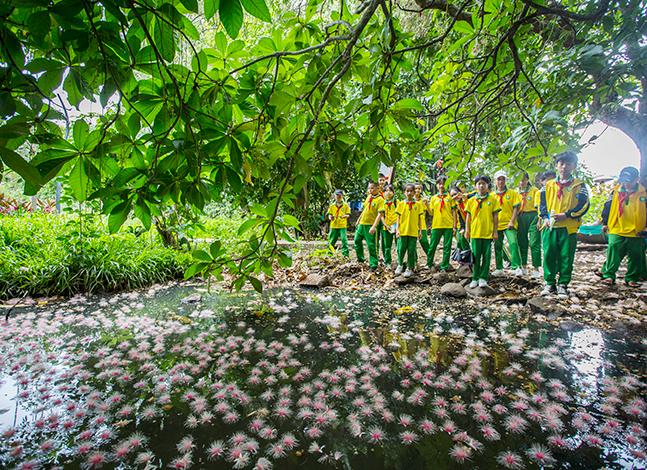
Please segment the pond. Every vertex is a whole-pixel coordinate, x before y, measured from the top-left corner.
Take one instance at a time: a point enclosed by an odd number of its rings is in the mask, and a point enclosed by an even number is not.
[[[417,290],[351,291],[274,290],[263,293],[207,292],[196,286],[175,286],[104,297],[77,297],[63,303],[15,309],[0,333],[0,468],[346,468],[581,468],[645,468],[645,342],[641,332],[619,334],[573,324],[561,328],[531,320],[520,308],[506,306],[467,312]]]

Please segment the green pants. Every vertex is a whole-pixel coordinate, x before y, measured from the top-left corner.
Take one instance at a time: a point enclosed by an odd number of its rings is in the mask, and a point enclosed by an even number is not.
[[[362,224],[357,226],[354,239],[354,247],[358,262],[363,262],[365,261],[363,245],[363,241],[366,241],[369,255],[369,266],[372,268],[378,268],[378,260],[376,240],[376,234],[370,234],[369,231],[372,225]]]
[[[393,242],[395,235],[387,230],[382,230],[381,238],[382,240],[382,253],[384,258],[384,262],[387,267],[391,266],[392,262],[392,250]]]
[[[476,281],[480,279],[489,280],[489,273],[491,258],[491,248],[492,240],[488,239],[477,239],[473,238],[471,241],[471,247],[474,259],[472,279]]]
[[[544,252],[543,268],[544,270],[544,280],[549,285],[554,285],[558,283],[565,286],[571,281],[577,242],[577,234],[568,234],[567,228],[545,228],[542,232],[542,240]],[[559,281],[556,280],[559,275]]]
[[[625,282],[638,282],[640,281],[645,269],[642,265],[644,262],[644,242],[642,238],[626,237],[609,233],[608,238],[608,245],[606,257],[606,261],[602,269],[603,278],[609,278],[615,280],[617,272],[623,259],[627,256],[627,271],[625,277]]]
[[[508,242],[510,254],[510,269],[518,269],[521,265],[521,261],[518,241],[517,236],[517,229],[498,230],[498,237],[494,243],[495,258],[496,264],[496,269],[499,270],[503,269],[503,241],[504,235]]]
[[[410,269],[414,269],[416,265],[417,261],[417,257],[416,253],[417,249],[417,237],[407,236],[400,236],[397,241],[398,247],[398,265],[405,266]],[[405,265],[404,260],[405,253],[407,256],[407,261]]]
[[[443,244],[443,254],[440,269],[445,272],[449,267],[453,234],[453,229],[450,228],[446,229],[431,229],[431,237],[427,254],[427,264],[430,268],[433,264],[435,252],[442,238]]]
[[[347,257],[349,256],[349,252],[347,236],[347,228],[342,228],[332,229],[331,227],[329,234],[328,240],[329,246],[330,251],[334,252],[336,243],[337,243],[338,239],[341,239],[341,247],[343,256]]]
[[[532,265],[535,269],[541,266],[541,240],[536,225],[538,217],[536,211],[531,212],[524,212],[519,215],[518,222],[518,244],[520,252],[522,266],[528,266],[528,249],[530,249],[531,255]]]
[[[459,232],[457,232],[456,237],[457,242],[457,246],[460,250],[464,251],[470,248],[470,245],[466,238]]]

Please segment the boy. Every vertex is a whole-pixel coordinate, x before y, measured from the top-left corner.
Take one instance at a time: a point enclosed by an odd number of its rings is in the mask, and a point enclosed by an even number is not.
[[[425,254],[427,254],[429,250],[429,243],[427,231],[426,214],[423,214],[421,221],[421,237],[419,238],[421,247],[422,247]],[[417,183],[414,185],[415,191],[415,200],[420,203],[422,207],[428,211],[428,201],[424,200],[422,195],[424,187],[422,183]],[[417,251],[416,253],[416,260],[417,258]]]
[[[380,217],[383,217],[382,242],[382,250],[385,264],[387,267],[391,267],[392,261],[392,247],[397,225],[397,203],[394,196],[394,188],[391,184],[387,184],[384,188],[384,195],[385,199],[384,204],[384,211]]]
[[[334,194],[335,202],[331,204],[328,210],[328,216],[330,223],[329,240],[328,238],[330,252],[334,252],[336,243],[339,238],[341,238],[342,253],[344,257],[348,257],[349,253],[347,235],[347,227],[348,219],[350,216],[350,208],[348,204],[343,201],[343,192],[341,189],[337,189]]]
[[[508,242],[510,254],[510,267],[515,275],[519,276],[524,274],[521,268],[521,259],[517,235],[517,219],[521,202],[521,196],[515,190],[507,188],[507,179],[506,174],[502,171],[498,171],[495,176],[495,181],[497,190],[496,195],[499,201],[500,208],[500,212],[498,216],[498,236],[495,240],[494,248],[495,252],[496,270],[491,274],[494,276],[499,276],[503,274],[503,241],[504,235]]]
[[[581,217],[587,212],[589,205],[588,191],[584,183],[573,176],[579,159],[575,153],[568,151],[555,156],[558,179],[548,181],[540,194],[540,215],[542,222],[542,243],[544,247],[544,258],[543,262],[544,278],[546,285],[540,294],[545,296],[556,293],[560,297],[565,298],[569,297],[568,286],[571,280],[577,241],[577,232],[581,222]]]
[[[364,202],[362,213],[359,218],[354,239],[354,246],[358,262],[365,262],[363,245],[363,241],[366,241],[369,255],[369,268],[374,271],[378,266],[378,260],[375,231],[379,220],[378,213],[383,210],[384,199],[379,195],[379,185],[372,180],[368,186],[368,195]]]
[[[402,274],[404,267],[404,259],[407,254],[406,269],[404,273],[404,277],[408,277],[412,276],[417,260],[416,252],[417,248],[417,241],[422,237],[421,228],[421,220],[424,216],[425,208],[423,204],[415,200],[415,185],[408,183],[405,187],[405,200],[398,203],[396,211],[397,215],[397,224],[396,235],[398,239],[398,265],[395,271],[396,276]]]
[[[468,200],[466,210],[467,214],[465,236],[471,243],[471,247],[474,259],[472,280],[468,287],[488,287],[487,281],[489,277],[489,272],[491,256],[491,245],[492,239],[497,240],[499,236],[497,229],[499,223],[498,216],[500,209],[499,199],[489,191],[491,182],[489,177],[482,175],[475,178],[476,194]]]
[[[604,284],[611,285],[615,283],[616,273],[625,255],[628,257],[627,270],[624,280],[626,285],[633,287],[640,287],[641,275],[645,270],[644,240],[647,217],[647,193],[644,186],[639,183],[639,171],[633,167],[626,167],[621,170],[618,181],[604,207],[602,214],[603,230],[608,233],[607,259],[602,269],[602,276]]]
[[[464,251],[469,249],[469,243],[465,237],[465,224],[467,215],[466,210],[467,199],[464,195],[462,191],[458,186],[454,186],[450,191],[450,195],[454,201],[455,211],[457,222],[457,227],[455,227],[455,231],[457,243],[457,247],[461,250]]]
[[[432,221],[431,238],[427,255],[427,264],[430,268],[433,264],[435,253],[442,237],[443,243],[443,255],[440,267],[440,271],[447,271],[449,267],[453,234],[456,233],[457,220],[456,212],[453,200],[450,195],[445,193],[445,185],[448,177],[443,176],[439,176],[436,181],[436,186],[438,193],[432,197],[429,203],[429,210],[432,215]]]
[[[531,276],[536,278],[540,277],[539,266],[541,266],[541,247],[539,235],[537,228],[537,209],[535,202],[539,190],[530,183],[528,173],[525,172],[519,184],[519,192],[522,202],[519,210],[518,225],[518,243],[520,252],[522,269],[526,274],[528,262],[528,249],[530,248],[533,269]]]

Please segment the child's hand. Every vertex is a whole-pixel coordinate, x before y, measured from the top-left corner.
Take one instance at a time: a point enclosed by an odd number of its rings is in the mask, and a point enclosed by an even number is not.
[[[422,231],[419,231],[418,234],[418,239],[419,241],[422,237]]]
[[[602,231],[605,233],[609,232],[608,231],[608,227],[607,225],[603,225],[602,227]]]
[[[375,226],[371,226],[371,228],[369,230],[369,234],[375,234],[376,230]]]
[[[397,228],[395,233],[397,238],[400,238],[400,233],[398,229]]]
[[[468,240],[470,239],[470,235],[471,235],[469,230],[467,229],[465,229],[464,232],[464,237]]]
[[[498,240],[499,236],[498,232],[499,231],[495,230],[494,229],[492,237],[494,241],[495,240]]]
[[[331,214],[328,215],[330,221],[331,219],[331,222],[334,218],[335,217]]]
[[[511,230],[515,229],[514,225],[513,223],[509,223],[507,227],[507,230]]]
[[[556,222],[560,222],[561,221],[566,220],[567,217],[565,213],[558,213],[553,215],[553,217]]]

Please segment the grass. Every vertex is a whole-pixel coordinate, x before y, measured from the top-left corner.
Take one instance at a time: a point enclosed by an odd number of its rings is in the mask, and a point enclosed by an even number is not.
[[[112,235],[108,234],[100,219],[81,219],[77,217],[35,213],[21,216],[0,218],[0,298],[20,297],[25,294],[32,296],[71,295],[82,292],[103,292],[133,289],[173,279],[181,279],[184,271],[190,263],[190,255],[164,247],[154,231],[144,233],[138,236],[132,232],[123,232]]]

